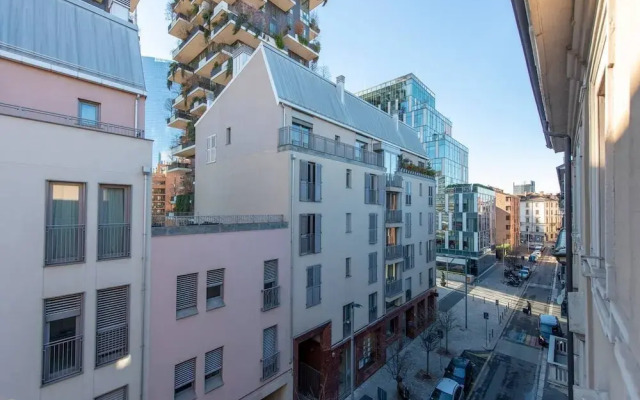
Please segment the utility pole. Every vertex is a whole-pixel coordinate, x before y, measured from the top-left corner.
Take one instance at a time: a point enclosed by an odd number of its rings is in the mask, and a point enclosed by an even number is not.
[[[354,347],[355,322],[354,315],[354,309],[363,307],[357,303],[352,303],[351,310],[351,320],[350,322],[351,326],[350,349],[350,367],[351,373],[350,382],[351,396],[351,400],[354,400],[354,393],[355,371],[355,362],[354,358],[355,354]]]

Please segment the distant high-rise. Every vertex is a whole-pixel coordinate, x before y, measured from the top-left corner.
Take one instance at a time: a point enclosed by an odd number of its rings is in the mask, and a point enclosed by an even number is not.
[[[524,195],[528,193],[536,193],[535,185],[535,181],[532,180],[528,182],[524,181],[522,184],[518,184],[514,183],[513,186],[513,194],[518,195]]]

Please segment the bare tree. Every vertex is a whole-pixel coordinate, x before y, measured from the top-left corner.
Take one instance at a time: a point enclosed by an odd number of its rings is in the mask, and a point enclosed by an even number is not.
[[[411,365],[411,362],[408,351],[403,351],[405,344],[405,339],[401,337],[401,338],[391,344],[387,348],[387,361],[384,367],[397,383],[397,390],[400,397],[404,399],[408,398],[409,393],[407,388],[403,381]]]
[[[440,344],[440,337],[433,325],[422,332],[419,336],[421,345],[427,353],[426,362],[426,372],[428,378],[430,375],[430,353],[438,348]]]
[[[457,318],[450,308],[448,311],[442,311],[438,312],[437,320],[436,323],[437,327],[443,331],[445,340],[445,353],[448,354],[448,337],[449,333],[455,329],[460,329]]]
[[[309,68],[318,75],[326,79],[331,80],[331,75],[329,67],[326,65],[320,65],[316,62],[312,62],[311,64],[310,62]]]

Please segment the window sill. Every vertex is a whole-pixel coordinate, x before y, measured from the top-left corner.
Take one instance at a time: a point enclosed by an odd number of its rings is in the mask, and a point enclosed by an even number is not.
[[[197,398],[196,394],[194,389],[190,389],[188,390],[183,392],[177,395],[174,395],[174,400],[193,400]]]
[[[131,258],[131,255],[127,255],[129,256],[110,257],[97,258],[96,261],[99,262],[107,261],[124,259]]]
[[[59,267],[71,265],[80,264],[85,264],[86,262],[86,260],[82,259],[84,260],[76,261],[65,262],[45,264],[44,265],[45,268],[54,267]]]
[[[209,380],[205,380],[205,393],[211,392],[212,391],[224,385],[224,383],[221,376],[216,376],[218,377],[210,378]]]
[[[218,298],[213,298],[211,299],[207,299],[207,311],[209,311],[224,307],[226,305],[223,300],[224,299]]]
[[[177,311],[176,314],[176,320],[182,319],[198,314],[198,311],[196,307],[192,307],[187,309]]]

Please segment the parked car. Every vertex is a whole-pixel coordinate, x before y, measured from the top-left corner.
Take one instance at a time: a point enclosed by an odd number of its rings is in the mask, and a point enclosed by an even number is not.
[[[524,268],[520,269],[519,274],[518,276],[522,279],[528,279],[530,276],[530,271],[528,267],[522,267]]]
[[[464,393],[467,395],[472,386],[473,378],[473,365],[470,360],[463,357],[454,357],[445,369],[444,377],[449,378],[455,381],[459,384],[463,386]]]
[[[455,381],[449,378],[442,378],[438,383],[436,387],[429,398],[431,400],[462,400],[464,397],[463,391],[463,387]]]
[[[536,245],[535,248],[535,250],[539,250],[538,251],[542,250],[543,246],[541,245]]]

